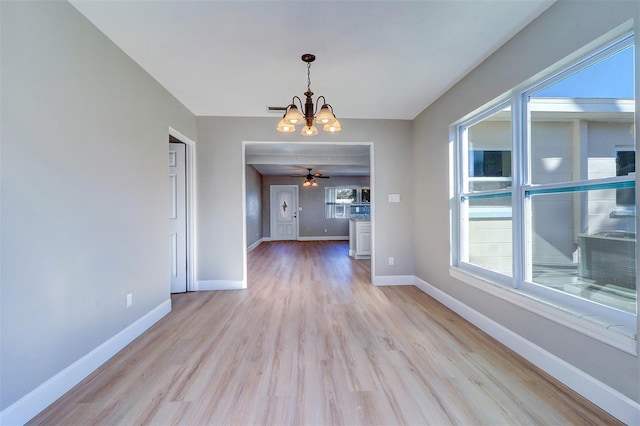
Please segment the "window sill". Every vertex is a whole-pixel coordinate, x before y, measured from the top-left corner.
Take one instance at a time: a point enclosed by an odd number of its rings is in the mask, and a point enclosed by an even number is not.
[[[520,291],[502,286],[458,268],[450,267],[450,276],[458,280],[499,298],[580,333],[630,354],[637,356],[637,330],[611,323],[604,319],[566,306],[560,306]]]

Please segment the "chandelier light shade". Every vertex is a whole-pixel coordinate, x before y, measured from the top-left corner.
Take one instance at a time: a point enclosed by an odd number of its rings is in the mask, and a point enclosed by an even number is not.
[[[323,126],[323,131],[333,133],[341,131],[342,129],[338,120],[336,119],[335,121],[331,122],[328,123]]]
[[[283,117],[277,125],[277,130],[284,133],[291,133],[296,131],[295,126],[299,124],[303,125],[301,133],[304,136],[314,136],[318,134],[318,130],[316,124],[322,127],[323,131],[331,133],[338,132],[342,130],[341,126],[334,113],[331,105],[326,103],[324,96],[319,96],[314,104],[313,97],[313,93],[310,88],[310,71],[311,63],[315,60],[315,56],[311,54],[304,54],[301,58],[307,65],[307,90],[304,94],[305,98],[304,106],[299,96],[293,96],[292,103],[287,106],[286,111]],[[305,181],[304,186],[315,186],[311,182],[307,185]],[[318,110],[319,103],[321,106]],[[296,106],[296,99],[298,103]]]
[[[284,133],[291,133],[296,131],[295,126],[292,124],[288,124],[285,122],[284,115],[283,117],[280,121],[277,126],[277,130]]]

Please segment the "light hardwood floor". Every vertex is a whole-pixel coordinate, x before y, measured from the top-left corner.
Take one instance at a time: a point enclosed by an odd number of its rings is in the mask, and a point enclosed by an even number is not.
[[[617,424],[616,420],[542,372],[414,287],[375,287],[370,284],[370,261],[349,259],[345,242],[272,242],[263,244],[249,254],[248,290],[189,293],[172,296],[172,312],[32,421],[36,424],[90,425],[153,424],[203,425],[208,424],[260,425],[393,424],[477,424],[500,425],[529,424]]]

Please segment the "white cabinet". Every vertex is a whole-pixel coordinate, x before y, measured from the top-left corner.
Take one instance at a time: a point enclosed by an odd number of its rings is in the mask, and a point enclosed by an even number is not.
[[[349,220],[349,255],[357,259],[361,259],[370,258],[371,252],[371,225],[370,221]]]

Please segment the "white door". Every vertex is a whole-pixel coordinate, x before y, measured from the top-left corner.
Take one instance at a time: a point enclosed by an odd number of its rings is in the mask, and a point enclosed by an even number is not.
[[[298,236],[298,223],[297,219],[298,211],[298,186],[292,185],[270,185],[270,192],[271,240],[297,240]]]
[[[181,143],[170,143],[169,154],[169,178],[170,200],[170,223],[171,271],[171,293],[187,292],[186,233],[186,168],[185,145]]]

